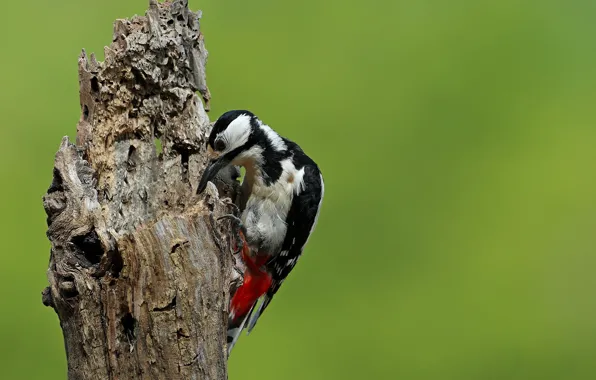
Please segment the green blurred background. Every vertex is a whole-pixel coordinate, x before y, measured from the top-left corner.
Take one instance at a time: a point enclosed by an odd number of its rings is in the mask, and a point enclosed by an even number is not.
[[[208,81],[213,97],[212,120],[229,108],[249,108],[279,132],[296,141],[320,164],[326,179],[326,196],[320,222],[303,258],[252,334],[238,343],[230,360],[230,379],[596,379],[596,369],[596,47],[596,4],[585,1],[405,1],[307,0],[298,2],[193,0],[191,7],[204,10],[202,26],[209,52]],[[145,12],[147,0],[10,1],[2,5],[0,79],[1,170],[0,337],[0,379],[65,379],[66,365],[61,333],[55,312],[40,303],[50,251],[41,199],[50,183],[54,155],[63,134],[74,138],[79,114],[77,58],[82,47],[103,55],[103,46],[111,42],[112,21]]]

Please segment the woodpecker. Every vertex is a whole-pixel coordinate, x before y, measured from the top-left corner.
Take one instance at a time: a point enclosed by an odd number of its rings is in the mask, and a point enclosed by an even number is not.
[[[324,193],[323,177],[316,163],[295,143],[281,136],[252,113],[245,110],[231,110],[220,116],[214,125],[207,142],[208,153],[212,159],[201,177],[196,193],[202,193],[211,179],[222,169],[229,165],[244,166],[245,172],[242,187],[248,198],[237,224],[243,261],[246,265],[242,284],[231,298],[227,337],[229,355],[243,329],[250,333],[280,287],[295,265],[316,225],[320,211]]]

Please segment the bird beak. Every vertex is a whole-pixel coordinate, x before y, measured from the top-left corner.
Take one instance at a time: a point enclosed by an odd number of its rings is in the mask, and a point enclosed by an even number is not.
[[[201,194],[205,189],[207,185],[207,182],[214,178],[220,170],[227,166],[230,162],[230,160],[224,156],[220,156],[220,157],[210,162],[204,172],[200,180],[199,185],[197,189],[197,194]]]

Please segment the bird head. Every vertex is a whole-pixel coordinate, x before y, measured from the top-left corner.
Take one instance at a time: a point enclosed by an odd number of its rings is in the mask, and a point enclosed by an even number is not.
[[[259,159],[263,149],[259,144],[257,132],[261,123],[252,112],[244,110],[233,110],[227,112],[220,116],[214,124],[213,128],[207,141],[207,151],[210,161],[200,180],[197,192],[199,194],[205,190],[208,181],[212,180],[217,174],[222,169],[229,165],[244,165],[248,161],[254,161]]]

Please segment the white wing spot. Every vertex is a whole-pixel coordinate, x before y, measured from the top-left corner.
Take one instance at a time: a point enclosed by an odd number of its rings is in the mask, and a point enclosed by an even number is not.
[[[272,128],[267,125],[266,125],[259,121],[259,125],[261,130],[264,132],[271,144],[275,151],[283,151],[287,150],[287,146],[283,140]]]
[[[304,178],[305,173],[304,168],[297,170],[293,163],[291,158],[281,160],[281,164],[283,172],[282,177],[286,182],[288,186],[288,191],[292,191],[295,195],[299,195],[305,187]],[[293,181],[288,181],[288,178],[293,178]]]

